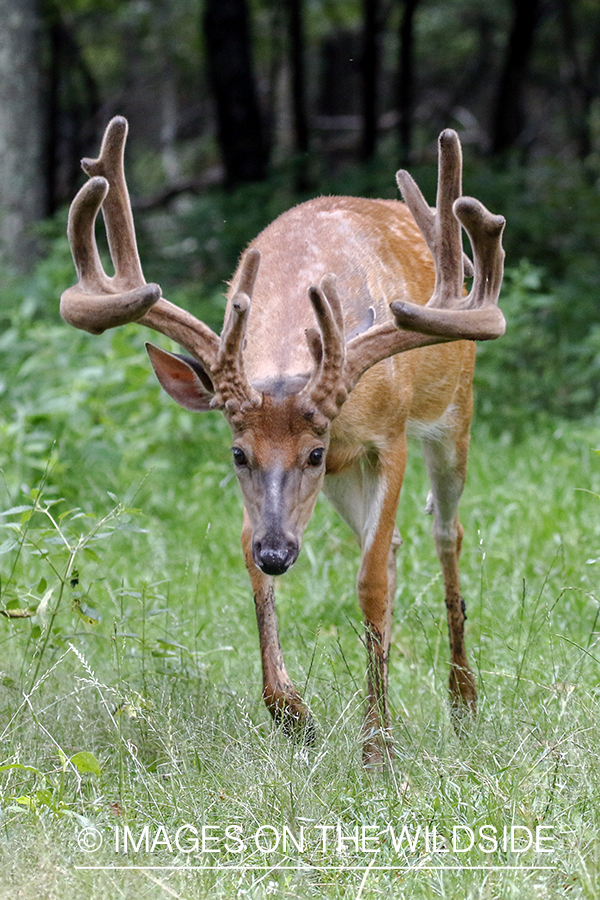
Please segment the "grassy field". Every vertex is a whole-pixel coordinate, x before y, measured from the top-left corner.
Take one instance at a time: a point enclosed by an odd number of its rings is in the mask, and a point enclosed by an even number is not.
[[[318,503],[299,562],[278,584],[281,634],[289,669],[314,712],[319,728],[316,746],[307,752],[274,730],[260,698],[260,666],[252,600],[239,546],[241,500],[231,471],[228,432],[216,413],[194,418],[158,392],[135,327],[94,339],[39,318],[33,301],[23,302],[0,339],[4,368],[0,388],[1,657],[0,705],[2,818],[1,898],[364,898],[591,898],[600,897],[600,709],[599,678],[600,464],[598,431],[590,425],[554,425],[526,433],[519,442],[476,424],[462,515],[466,531],[461,570],[468,609],[468,647],[481,692],[477,719],[459,740],[451,729],[446,702],[448,655],[442,587],[424,504],[427,490],[417,445],[413,448],[398,520],[403,533],[390,679],[396,753],[394,771],[378,777],[361,769],[359,734],[365,684],[360,618],[354,594],[358,556],[353,538],[324,501]]]

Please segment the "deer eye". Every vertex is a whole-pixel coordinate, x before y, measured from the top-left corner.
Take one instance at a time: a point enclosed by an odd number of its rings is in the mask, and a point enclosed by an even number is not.
[[[232,449],[233,458],[236,466],[243,466],[247,464],[247,459],[246,455],[242,449],[235,445]]]
[[[320,466],[323,460],[324,448],[322,447],[317,447],[312,450],[309,455],[308,460],[310,465],[315,467]]]

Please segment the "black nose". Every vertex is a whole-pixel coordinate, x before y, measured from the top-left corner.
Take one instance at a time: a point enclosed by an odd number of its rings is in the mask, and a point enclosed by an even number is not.
[[[287,571],[294,563],[298,556],[298,546],[296,542],[288,541],[281,543],[277,542],[255,541],[253,548],[253,555],[255,563],[266,575],[280,575]]]

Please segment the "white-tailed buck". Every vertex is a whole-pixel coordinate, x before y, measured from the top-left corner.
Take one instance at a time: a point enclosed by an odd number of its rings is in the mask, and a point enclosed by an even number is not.
[[[464,647],[465,606],[460,593],[458,563],[463,531],[456,514],[466,474],[476,339],[489,340],[504,334],[505,321],[497,305],[503,270],[502,217],[490,214],[478,200],[461,196],[461,151],[457,135],[448,129],[440,135],[437,205],[431,210],[411,176],[399,171],[397,180],[406,202],[326,196],[305,202],[278,217],[246,249],[231,283],[221,337],[199,320],[162,298],[159,286],[144,282],[122,164],[128,123],[119,116],[109,123],[98,159],[82,161],[89,179],[72,203],[68,231],[79,282],[62,295],[61,312],[66,322],[95,334],[134,320],[172,338],[191,356],[174,355],[149,344],[148,352],[160,383],[177,402],[191,411],[222,410],[231,428],[233,461],[244,499],[242,546],[255,600],[263,670],[263,698],[271,713],[289,731],[299,730],[309,741],[314,731],[306,706],[287,674],[278,636],[273,580],[296,562],[305,530],[321,488],[355,534],[362,553],[356,588],[365,626],[368,661],[364,759],[367,764],[381,764],[387,750],[388,714],[386,694],[392,611],[396,585],[395,556],[400,540],[396,517],[410,432],[421,438],[431,483],[428,510],[432,513],[435,542],[443,573],[450,639],[450,698],[455,711],[475,709],[476,687]],[[102,206],[115,273],[109,278],[102,269],[94,238],[95,219]],[[462,252],[461,224],[470,236],[475,272]],[[463,289],[465,264],[474,278],[469,295]]]

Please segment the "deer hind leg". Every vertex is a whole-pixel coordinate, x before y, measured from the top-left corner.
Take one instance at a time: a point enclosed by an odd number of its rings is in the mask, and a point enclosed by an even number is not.
[[[367,653],[367,702],[366,706],[363,751],[363,761],[366,766],[381,767],[390,756],[389,728],[390,724],[387,694],[389,656],[393,607],[396,583],[396,552],[401,543],[400,534],[395,524],[396,513],[406,460],[406,443],[403,437],[392,452],[387,452],[385,458],[365,459],[340,473],[326,477],[324,490],[332,505],[352,528],[361,546],[362,556],[357,582],[358,598],[364,621]]]
[[[452,710],[459,717],[466,712],[474,712],[476,705],[476,686],[475,679],[467,660],[464,639],[464,624],[466,617],[466,606],[461,594],[459,576],[459,559],[464,530],[458,519],[458,507],[465,482],[469,437],[467,430],[457,437],[449,433],[438,440],[424,441],[424,453],[432,488],[428,501],[427,510],[433,514],[433,531],[437,554],[440,560],[444,581],[450,644],[450,666],[449,687]]]
[[[263,699],[274,720],[280,725],[286,734],[299,738],[306,744],[313,744],[315,737],[315,729],[313,720],[300,694],[291,681],[287,672],[280,643],[273,582],[273,578],[262,573],[254,564],[252,553],[252,529],[245,509],[242,533],[242,545],[245,562],[252,585],[258,627],[263,677]]]

